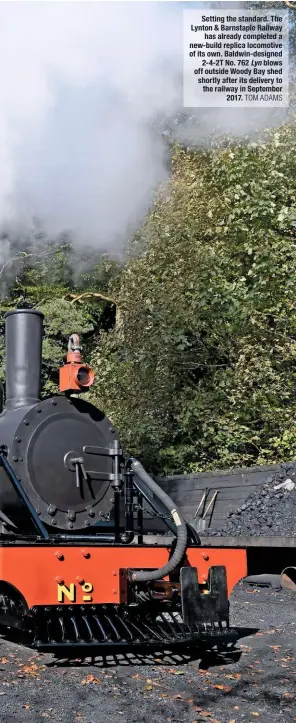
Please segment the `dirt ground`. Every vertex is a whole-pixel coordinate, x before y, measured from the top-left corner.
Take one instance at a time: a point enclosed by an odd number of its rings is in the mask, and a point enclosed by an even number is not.
[[[131,655],[73,661],[57,660],[51,655],[39,654],[0,637],[0,721],[4,723],[41,723],[45,720],[64,723],[155,723],[177,722],[194,723],[204,720],[211,723],[289,723],[296,720],[296,594],[248,588],[240,585],[231,598],[231,623],[240,629],[240,637],[234,650],[217,657],[209,655],[201,660],[197,653],[193,658],[155,654],[136,658]]]

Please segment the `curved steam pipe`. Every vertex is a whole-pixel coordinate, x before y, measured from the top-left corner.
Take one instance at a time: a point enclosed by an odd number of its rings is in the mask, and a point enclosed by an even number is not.
[[[181,561],[186,550],[187,544],[187,525],[172,499],[161,489],[145,470],[139,461],[134,458],[130,458],[129,463],[132,470],[147,486],[151,492],[155,494],[168,510],[176,527],[177,533],[177,537],[176,546],[172,556],[168,562],[161,568],[151,571],[135,571],[132,575],[132,580],[139,582],[148,582],[161,579],[171,573],[178,565]]]

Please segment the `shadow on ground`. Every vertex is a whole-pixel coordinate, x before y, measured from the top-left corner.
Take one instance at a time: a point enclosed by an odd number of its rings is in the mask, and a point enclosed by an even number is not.
[[[94,647],[90,649],[79,647],[71,649],[71,653],[65,655],[65,649],[60,648],[52,651],[51,660],[45,664],[49,667],[86,667],[90,665],[94,665],[99,668],[107,668],[121,666],[158,666],[170,665],[181,666],[193,661],[200,661],[199,666],[203,671],[213,667],[236,663],[240,660],[241,651],[235,647],[237,641],[258,633],[258,628],[234,628],[236,635],[235,642],[220,644],[219,649],[215,648],[196,646],[187,648],[175,646],[173,650],[168,648],[160,651],[150,649],[144,646],[135,650],[126,648],[115,649],[115,647],[107,649],[102,653],[102,648]]]

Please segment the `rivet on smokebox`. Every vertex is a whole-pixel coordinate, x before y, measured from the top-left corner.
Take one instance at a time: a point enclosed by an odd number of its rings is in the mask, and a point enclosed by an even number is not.
[[[117,576],[118,573],[116,573],[118,572],[114,570],[112,574],[114,575],[112,576]]]
[[[62,579],[60,576],[57,576],[55,579],[57,583],[62,584],[64,583],[63,577]]]
[[[117,594],[117,591],[118,590],[114,589],[112,590],[113,594]]]
[[[76,581],[81,584],[85,583],[84,582],[84,580],[81,576],[77,575],[79,576],[76,576]]]
[[[83,556],[87,559],[90,558],[90,553],[86,550],[84,549],[81,551]]]
[[[55,555],[56,556],[58,560],[62,561],[64,560],[64,556],[63,553],[60,552],[56,552]]]
[[[205,561],[208,561],[209,559],[209,555],[205,553],[202,553],[201,556]]]

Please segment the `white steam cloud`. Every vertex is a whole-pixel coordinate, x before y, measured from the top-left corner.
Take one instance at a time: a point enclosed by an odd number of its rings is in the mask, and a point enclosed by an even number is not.
[[[178,107],[179,99],[176,78],[182,66],[182,15],[164,3],[120,3],[115,2],[47,3],[1,2],[0,10],[0,225],[31,229],[33,219],[38,218],[51,234],[71,229],[78,236],[105,246],[116,243],[144,212],[153,189],[165,175],[163,149],[151,132],[151,124],[156,114],[168,115]]]
[[[68,230],[80,240],[111,251],[119,247],[126,237],[139,223],[152,197],[153,190],[167,175],[164,148],[159,135],[152,133],[151,128],[155,118],[172,116],[181,106],[180,77],[182,70],[182,4],[171,2],[0,2],[0,229],[8,229],[8,234],[29,233],[37,218],[49,235]],[[245,132],[247,123],[246,115],[231,111],[220,115],[225,128],[235,132]],[[201,124],[208,128],[208,118],[203,110]],[[6,242],[2,247],[2,258],[9,253]],[[210,117],[217,122],[217,111]],[[186,126],[181,131],[186,138]]]

